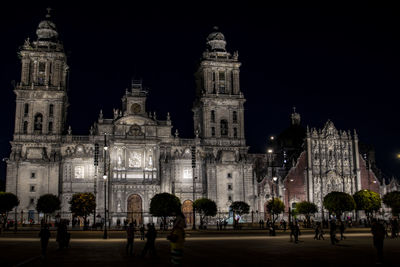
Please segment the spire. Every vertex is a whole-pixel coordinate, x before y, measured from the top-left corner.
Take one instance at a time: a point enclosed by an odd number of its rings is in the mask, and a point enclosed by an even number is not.
[[[39,41],[54,41],[58,39],[58,33],[56,27],[56,25],[51,21],[51,17],[50,13],[52,9],[51,8],[47,8],[47,13],[44,20],[40,22],[36,31],[37,36]]]
[[[300,114],[296,113],[296,108],[294,105],[293,109],[293,113],[291,115],[291,125],[300,125],[300,122],[301,118]]]

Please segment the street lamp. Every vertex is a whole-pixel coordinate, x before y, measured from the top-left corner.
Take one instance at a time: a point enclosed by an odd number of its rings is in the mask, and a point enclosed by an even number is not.
[[[106,162],[108,146],[107,147],[106,133],[104,133],[104,156],[103,160],[104,170],[103,174],[104,186],[104,230],[103,239],[107,239],[107,198],[107,193],[106,189],[107,181]]]

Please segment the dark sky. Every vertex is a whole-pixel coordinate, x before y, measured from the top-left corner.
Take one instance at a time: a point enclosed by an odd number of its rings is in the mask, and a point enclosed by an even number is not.
[[[267,137],[272,134],[277,134],[290,125],[289,116],[294,105],[302,117],[302,124],[320,128],[330,118],[339,130],[357,129],[361,141],[375,146],[378,165],[386,174],[400,176],[400,161],[396,159],[396,153],[400,151],[400,135],[398,97],[400,79],[399,32],[400,18],[394,8],[382,9],[299,9],[295,8],[281,9],[250,5],[222,5],[190,2],[187,6],[175,5],[143,4],[126,5],[110,2],[88,6],[68,3],[52,5],[54,18],[67,52],[70,69],[70,82],[68,120],[75,134],[86,134],[102,108],[106,117],[112,117],[112,108],[120,108],[121,98],[134,75],[143,79],[144,86],[149,88],[148,110],[157,112],[159,118],[164,119],[169,110],[174,125],[184,137],[193,137],[192,106],[195,90],[194,73],[205,46],[205,39],[216,24],[226,36],[229,51],[239,50],[239,58],[242,63],[241,74],[241,88],[247,100],[245,107],[246,138],[251,152],[265,152]],[[8,157],[14,124],[15,101],[11,80],[20,81],[20,63],[16,53],[26,37],[34,38],[37,25],[44,17],[47,4],[38,4],[3,8],[0,18],[0,81],[2,125],[0,148],[1,157]],[[5,177],[4,162],[2,164],[0,177]]]

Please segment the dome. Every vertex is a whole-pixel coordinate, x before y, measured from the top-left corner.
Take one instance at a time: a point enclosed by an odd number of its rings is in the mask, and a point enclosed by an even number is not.
[[[40,22],[36,32],[37,35],[39,40],[57,39],[58,35],[55,24],[51,21],[47,20],[44,20]]]
[[[225,52],[226,50],[226,45],[225,36],[220,32],[219,32],[217,27],[213,27],[215,31],[209,34],[207,38],[207,44],[208,48],[212,51],[220,51]]]

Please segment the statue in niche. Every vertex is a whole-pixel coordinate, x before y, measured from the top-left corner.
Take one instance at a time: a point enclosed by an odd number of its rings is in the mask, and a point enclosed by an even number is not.
[[[42,130],[42,119],[43,119],[41,114],[37,114],[35,117],[34,126],[34,130],[37,131],[41,132]]]
[[[122,200],[118,199],[117,208],[117,212],[121,212],[121,201]]]
[[[117,166],[120,168],[122,165],[122,160],[120,155],[119,154],[117,162]]]
[[[151,169],[153,166],[153,164],[152,155],[149,156],[149,160],[148,164]]]

